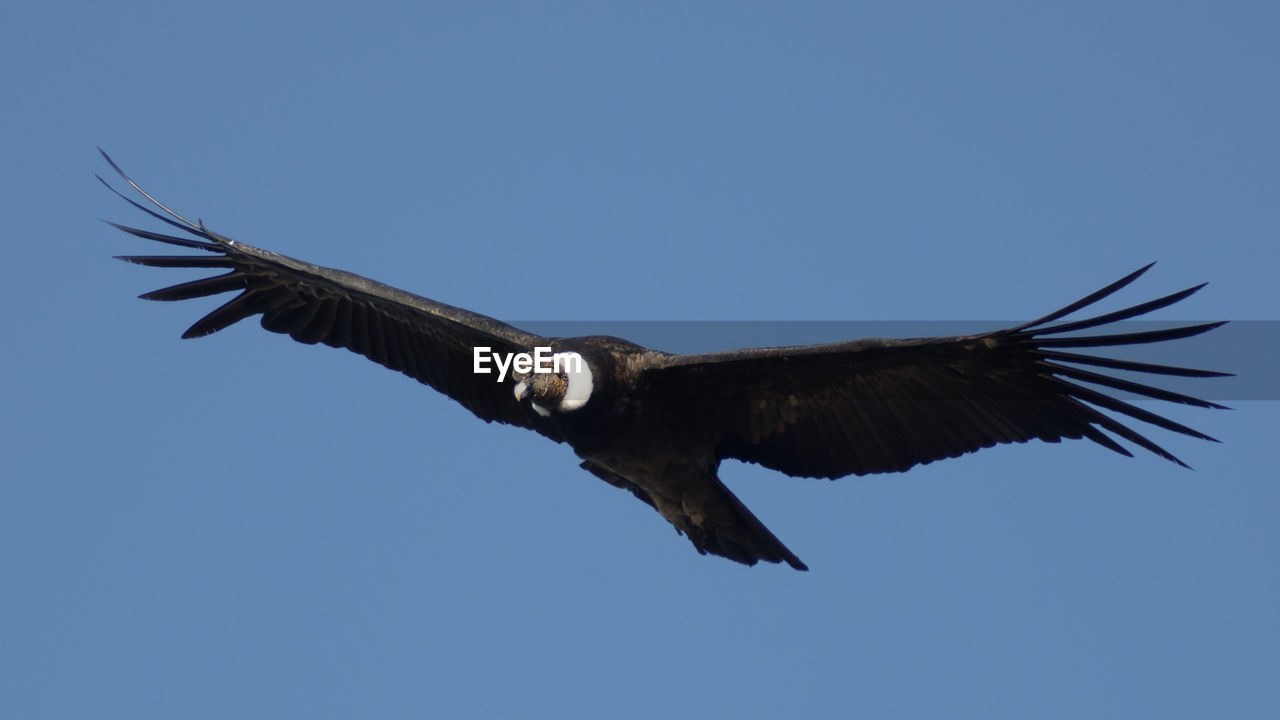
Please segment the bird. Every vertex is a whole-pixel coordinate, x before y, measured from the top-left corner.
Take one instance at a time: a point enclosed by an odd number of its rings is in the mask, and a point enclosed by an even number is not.
[[[178,301],[235,292],[235,296],[189,326],[182,338],[207,336],[256,315],[264,329],[306,343],[345,348],[447,395],[484,421],[526,428],[573,449],[583,469],[655,509],[702,554],[716,555],[747,565],[784,562],[797,570],[809,570],[722,482],[717,471],[726,458],[756,463],[789,476],[827,478],[895,472],[1005,443],[1087,439],[1124,456],[1134,456],[1117,437],[1186,468],[1185,463],[1125,423],[1135,421],[1215,443],[1215,438],[1107,393],[1108,389],[1190,406],[1225,409],[1222,405],[1110,374],[1106,370],[1198,378],[1224,377],[1230,373],[1118,359],[1073,350],[1171,341],[1203,334],[1226,323],[1209,322],[1145,331],[1095,330],[1181,302],[1207,283],[1119,310],[1076,320],[1058,322],[1112,295],[1145,274],[1154,262],[1052,313],[1012,327],[970,335],[905,339],[873,338],[804,346],[755,348],[676,355],[610,336],[542,337],[478,313],[404,291],[352,273],[323,267],[235,241],[173,211],[140,187],[99,147],[109,166],[147,205],[95,175],[107,188],[139,210],[182,233],[171,234],[105,221],[126,234],[199,252],[195,254],[115,256],[121,260],[148,267],[223,270],[220,274],[143,293],[146,300]]]

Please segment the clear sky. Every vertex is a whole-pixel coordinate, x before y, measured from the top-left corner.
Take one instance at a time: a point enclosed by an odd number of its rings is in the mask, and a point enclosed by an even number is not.
[[[158,304],[134,298],[188,275],[113,262],[110,255],[152,250],[96,220],[147,221],[93,180],[101,144],[140,182],[176,209],[243,241],[368,276],[507,320],[739,320],[1021,320],[1052,310],[1154,259],[1160,263],[1107,310],[1210,280],[1209,288],[1159,319],[1278,321],[1280,12],[1274,3],[547,3],[8,3],[0,13],[6,255],[0,321],[0,715],[10,718],[549,717],[1280,718],[1280,491],[1274,466],[1278,402],[1204,392],[1237,408],[1230,412],[1147,405],[1224,440],[1221,445],[1150,431],[1194,472],[1145,454],[1130,460],[1083,442],[1001,448],[895,475],[819,482],[726,462],[721,477],[813,570],[808,573],[700,556],[649,508],[578,469],[571,452],[531,433],[482,423],[440,394],[346,352],[298,345],[249,323],[194,342],[178,335],[219,300]],[[1246,366],[1240,348],[1222,348],[1218,368]]]

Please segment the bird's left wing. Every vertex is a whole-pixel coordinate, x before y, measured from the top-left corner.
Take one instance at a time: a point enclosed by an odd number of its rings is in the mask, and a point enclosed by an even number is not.
[[[1207,323],[1161,330],[1080,337],[1058,335],[1132,318],[1180,301],[1202,286],[1093,318],[1054,325],[1050,324],[1121,289],[1146,271],[1150,265],[1042,319],[1013,328],[979,335],[905,340],[875,339],[800,347],[766,348],[705,354],[657,356],[645,379],[655,391],[673,398],[670,422],[715,448],[718,457],[755,462],[791,475],[825,477],[897,471],[1002,443],[1086,437],[1121,454],[1130,455],[1108,432],[1182,465],[1179,459],[1098,407],[1179,433],[1210,440],[1210,436],[1106,394],[1103,389],[1117,389],[1160,400],[1217,408],[1213,403],[1087,369],[1088,366],[1155,374],[1210,378],[1229,374],[1077,354],[1063,348],[1100,347],[1157,342],[1198,335],[1223,323]]]
[[[151,267],[226,269],[225,273],[142,294],[143,299],[174,301],[238,291],[237,295],[193,324],[182,336],[188,338],[211,334],[254,315],[261,315],[261,326],[307,344],[321,343],[352,350],[390,369],[399,371],[448,395],[482,419],[529,428],[559,442],[564,440],[554,425],[516,401],[509,383],[495,381],[498,375],[474,373],[474,348],[487,347],[494,353],[531,353],[538,346],[548,346],[551,341],[485,316],[419,296],[348,272],[318,266],[237,242],[190,221],[161,204],[135,184],[104,152],[107,162],[131,186],[159,209],[160,213],[125,196],[103,180],[110,189],[144,212],[187,233],[190,237],[163,234],[117,224],[110,224],[134,236],[209,253],[204,255],[120,256],[122,260]]]

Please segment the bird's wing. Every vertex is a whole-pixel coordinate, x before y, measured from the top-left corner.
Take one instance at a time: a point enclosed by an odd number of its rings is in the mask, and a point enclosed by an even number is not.
[[[486,346],[494,353],[532,352],[535,347],[550,345],[550,339],[528,333],[494,319],[394,288],[352,273],[321,267],[234,241],[178,215],[143,191],[103,152],[109,164],[131,186],[159,209],[159,213],[125,196],[103,180],[110,189],[144,212],[187,233],[190,237],[163,234],[112,223],[116,227],[137,237],[203,251],[208,255],[122,256],[118,259],[152,267],[226,269],[225,273],[142,294],[143,299],[174,301],[237,291],[235,297],[199,320],[182,335],[186,338],[208,335],[254,315],[261,315],[262,327],[308,344],[321,343],[354,351],[390,369],[399,371],[448,395],[480,418],[532,429],[559,442],[563,439],[554,425],[516,401],[509,382],[496,382],[497,374],[475,374],[473,348]]]
[[[903,471],[915,465],[956,456],[1001,443],[1086,437],[1121,454],[1130,455],[1108,432],[1182,465],[1176,457],[1099,408],[1193,437],[1214,440],[1207,435],[1106,394],[1106,387],[1171,402],[1216,408],[1220,405],[1086,369],[1090,367],[1203,378],[1230,374],[1083,355],[1065,349],[1159,342],[1198,335],[1224,323],[1208,323],[1155,331],[1060,337],[1062,333],[1084,330],[1131,318],[1176,303],[1200,289],[1202,285],[1119,311],[1078,321],[1050,324],[1121,289],[1149,269],[1150,265],[1052,314],[1020,326],[980,335],[903,340],[875,339],[802,347],[768,348],[705,354],[657,356],[645,379],[655,390],[680,399],[671,419],[716,448],[717,456],[754,462],[793,475],[835,478],[849,474]]]

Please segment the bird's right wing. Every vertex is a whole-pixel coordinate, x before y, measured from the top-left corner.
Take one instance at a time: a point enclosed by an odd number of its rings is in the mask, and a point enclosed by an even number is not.
[[[510,376],[497,383],[497,374],[475,374],[473,348],[488,347],[492,353],[531,353],[537,346],[549,346],[550,339],[528,333],[494,319],[394,288],[358,275],[311,264],[234,241],[172,212],[136,185],[104,152],[107,162],[131,186],[163,212],[150,209],[106,185],[137,208],[193,237],[181,237],[110,223],[131,235],[163,243],[203,251],[208,255],[119,256],[123,260],[150,267],[226,269],[225,273],[145,293],[143,299],[176,301],[238,291],[238,295],[193,324],[183,335],[184,339],[211,334],[254,315],[261,315],[261,326],[307,344],[321,343],[354,351],[390,369],[399,371],[448,395],[482,419],[529,428],[559,442],[564,440],[554,425],[514,399]]]

